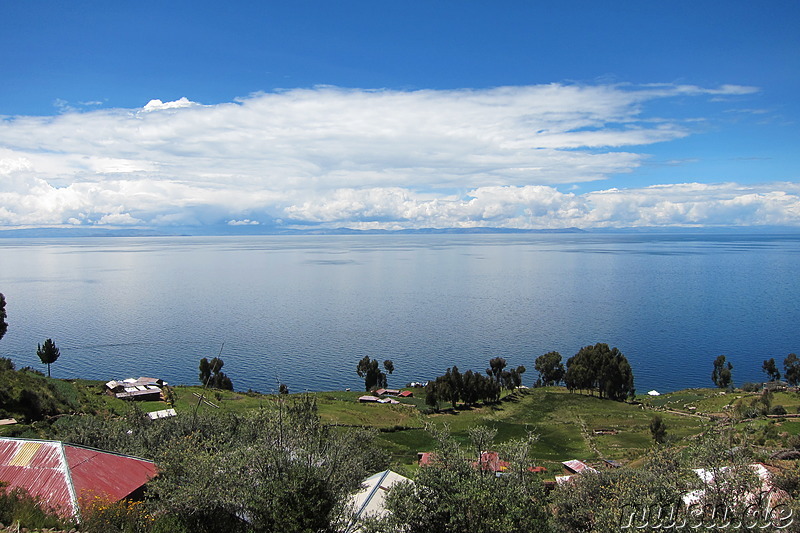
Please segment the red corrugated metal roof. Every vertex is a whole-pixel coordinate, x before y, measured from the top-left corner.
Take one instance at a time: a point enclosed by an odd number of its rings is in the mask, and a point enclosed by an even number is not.
[[[593,472],[597,472],[595,469],[578,460],[569,460],[561,463],[566,469],[574,473]]]
[[[77,513],[79,500],[83,497],[97,496],[114,501],[125,498],[141,487],[156,474],[155,463],[141,459],[52,441],[0,438],[0,480],[8,482],[11,488],[22,487],[35,497],[39,497],[52,506],[59,514],[71,516]]]
[[[503,472],[509,468],[510,464],[506,461],[501,460],[497,452],[487,451],[482,451],[480,457],[480,467],[482,470],[486,470],[494,472]]]

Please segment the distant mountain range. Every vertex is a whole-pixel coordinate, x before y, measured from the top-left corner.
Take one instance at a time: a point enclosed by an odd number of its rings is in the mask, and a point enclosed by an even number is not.
[[[700,233],[704,234],[721,233],[759,234],[770,233],[800,233],[800,227],[786,226],[759,226],[741,227],[727,226],[705,227],[647,227],[625,228],[602,228],[582,229],[578,228],[546,229],[495,228],[489,227],[465,228],[431,228],[388,230],[362,230],[347,228],[321,228],[295,229],[256,226],[203,226],[156,228],[108,228],[92,227],[58,228],[51,227],[39,228],[18,228],[0,229],[0,238],[67,238],[90,237],[149,237],[172,236],[220,236],[267,235],[389,235],[462,234],[551,234],[606,233],[633,234],[642,233]]]

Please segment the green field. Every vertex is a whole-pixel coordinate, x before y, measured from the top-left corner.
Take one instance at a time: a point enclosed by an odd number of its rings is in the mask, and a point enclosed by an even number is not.
[[[374,428],[378,433],[378,444],[389,454],[395,467],[414,467],[418,452],[433,450],[434,442],[425,425],[447,426],[457,440],[468,442],[468,428],[481,425],[497,429],[496,444],[535,433],[538,437],[533,454],[539,463],[549,468],[558,467],[561,460],[576,459],[592,461],[611,459],[624,463],[640,458],[653,444],[649,429],[650,422],[657,413],[666,421],[668,439],[678,443],[701,432],[712,422],[710,418],[724,419],[733,414],[738,403],[749,403],[759,398],[758,394],[738,391],[723,393],[716,389],[690,389],[655,397],[641,396],[631,403],[602,400],[595,396],[569,393],[562,386],[520,390],[506,394],[499,403],[447,410],[435,413],[424,403],[424,389],[414,389],[415,397],[402,399],[400,404],[358,403],[362,392],[338,391],[311,393],[315,398],[322,421],[335,427],[353,427]],[[134,408],[147,412],[169,408],[166,402],[126,402],[104,394],[102,382],[80,380],[50,380],[39,376],[23,377],[34,384],[52,383],[47,393],[58,397],[56,404],[69,413],[119,417]],[[276,402],[287,397],[230,391],[204,390],[200,387],[180,386],[172,388],[175,408],[179,416],[188,416],[196,410],[207,414],[231,412],[241,414],[257,409],[274,407]],[[766,444],[778,447],[786,444],[790,436],[800,434],[800,418],[770,419],[764,417],[739,423],[743,430],[763,433]],[[31,431],[46,435],[46,421],[0,428],[0,434],[31,435]],[[789,413],[796,413],[800,407],[800,395],[794,392],[774,393],[772,405],[783,405]]]

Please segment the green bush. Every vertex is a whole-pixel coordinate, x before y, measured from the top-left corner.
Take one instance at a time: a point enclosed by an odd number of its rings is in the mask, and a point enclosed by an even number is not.
[[[59,529],[68,529],[73,523],[62,519],[43,501],[30,495],[27,491],[21,488],[8,489],[6,484],[0,481],[0,521],[4,524],[17,524],[21,527],[32,529],[52,528]]]
[[[783,405],[778,404],[778,405],[773,406],[770,412],[771,415],[776,415],[783,416],[787,414],[787,411]]]

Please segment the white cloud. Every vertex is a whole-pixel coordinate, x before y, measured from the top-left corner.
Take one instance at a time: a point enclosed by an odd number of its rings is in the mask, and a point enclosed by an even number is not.
[[[188,107],[191,107],[199,104],[189,101],[185,96],[176,101],[163,102],[159,99],[150,100],[142,109],[143,112],[148,112],[169,109],[176,109]]]
[[[646,156],[638,151],[646,145],[690,136],[692,122],[645,116],[644,108],[651,100],[675,97],[731,97],[753,93],[756,88],[728,85],[710,89],[687,85],[548,85],[477,90],[421,91],[364,90],[323,87],[254,94],[230,103],[202,105],[185,98],[170,102],[153,99],[140,109],[99,109],[83,112],[69,111],[50,117],[0,117],[0,225],[75,224],[136,225],[204,224],[256,225],[283,218],[287,223],[310,223],[366,227],[495,226],[533,227],[604,226],[737,223],[746,224],[798,223],[797,191],[789,184],[752,188],[732,184],[716,185],[685,184],[643,189],[611,190],[579,195],[556,189],[634,171]]]
[[[513,227],[517,228],[620,227],[722,225],[800,225],[800,184],[782,183],[747,186],[732,183],[714,184],[685,183],[634,189],[612,189],[579,195],[561,192],[550,186],[515,186],[483,187],[472,190],[463,198],[423,198],[404,190],[339,190],[326,197],[320,197],[286,209],[286,218],[336,225],[355,220],[359,227],[396,227],[399,222],[404,227]]]

